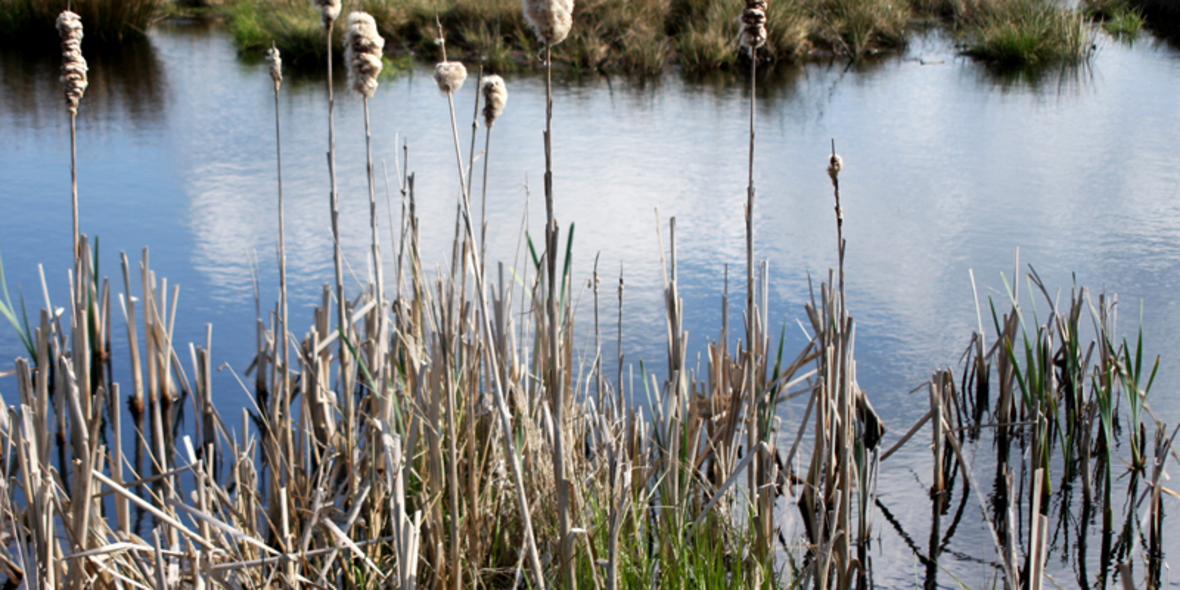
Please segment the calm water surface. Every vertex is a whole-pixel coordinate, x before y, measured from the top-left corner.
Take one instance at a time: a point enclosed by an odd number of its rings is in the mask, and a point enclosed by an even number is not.
[[[969,271],[974,271],[986,316],[986,297],[1007,301],[1002,274],[1011,280],[1016,262],[1034,265],[1051,289],[1069,290],[1072,281],[1120,295],[1121,327],[1131,336],[1142,321],[1147,350],[1162,357],[1152,401],[1158,417],[1174,425],[1180,411],[1180,52],[1145,37],[1131,47],[1104,40],[1088,68],[1008,78],[956,57],[949,42],[934,35],[915,42],[905,55],[850,69],[842,61],[779,71],[762,83],[757,96],[756,212],[757,258],[769,260],[771,323],[784,326],[789,348],[800,347],[809,274],[819,280],[836,261],[831,186],[824,170],[833,138],[846,164],[840,180],[845,216],[849,304],[858,323],[858,375],[895,439],[927,410],[925,393],[907,394],[938,368],[956,364],[977,323]],[[277,299],[273,90],[263,64],[240,61],[225,33],[204,26],[171,24],[153,28],[148,41],[91,62],[91,84],[79,112],[79,187],[82,232],[101,237],[103,274],[117,278],[119,250],[136,259],[150,245],[153,269],[181,287],[177,342],[203,342],[206,322],[213,324],[213,360],[242,372],[252,358],[254,313],[251,261],[256,259],[264,304]],[[676,216],[680,281],[694,356],[719,332],[724,269],[729,265],[735,326],[744,300],[744,218],[748,90],[739,77],[686,78],[674,73],[643,83],[616,78],[560,76],[555,93],[554,169],[557,219],[565,226],[575,221],[574,284],[585,284],[597,256],[601,273],[605,340],[615,341],[615,289],[620,268],[626,280],[623,345],[627,361],[665,366],[658,222]],[[61,105],[56,59],[0,52],[0,251],[12,296],[42,302],[37,264],[43,264],[54,304],[65,303],[70,236],[68,119]],[[426,265],[449,265],[458,182],[446,101],[423,68],[384,79],[371,103],[376,169],[394,181],[404,141],[416,184]],[[327,197],[325,93],[320,79],[289,75],[280,97],[292,324],[307,326],[322,285],[333,277]],[[493,133],[489,184],[489,259],[520,267],[522,227],[542,233],[544,89],[541,77],[509,76],[509,104]],[[344,251],[354,274],[364,278],[369,235],[361,102],[339,85],[336,124]],[[915,538],[929,535],[928,450],[917,441],[882,466],[881,500]],[[977,588],[994,578],[992,553],[974,499],[942,565]],[[920,569],[893,529],[879,518],[874,576],[883,587],[912,586]],[[227,369],[214,377],[223,413],[231,416],[249,401]],[[469,141],[471,80],[458,100],[464,152]],[[0,330],[0,359],[23,354],[8,326]],[[17,397],[15,380],[0,377],[0,392],[9,404]],[[588,328],[592,298],[583,292],[579,320]],[[1056,564],[1059,580],[1072,580],[1069,564]],[[394,190],[393,224],[401,209]]]

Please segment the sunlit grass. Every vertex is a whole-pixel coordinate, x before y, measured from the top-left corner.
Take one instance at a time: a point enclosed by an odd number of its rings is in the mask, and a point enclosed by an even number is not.
[[[1081,11],[1064,7],[1053,0],[997,0],[977,10],[975,15],[965,20],[962,26],[962,33],[967,43],[966,54],[978,59],[1006,66],[1039,65],[1058,62],[1079,62],[1090,55],[1092,47],[1089,21]]]

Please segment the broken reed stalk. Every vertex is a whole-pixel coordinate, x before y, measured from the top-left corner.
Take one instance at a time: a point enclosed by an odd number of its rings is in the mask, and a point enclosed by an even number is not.
[[[528,503],[521,458],[517,451],[511,413],[507,403],[495,345],[494,332],[491,327],[491,316],[483,274],[477,271],[475,275],[477,296],[479,303],[479,319],[483,340],[489,344],[486,349],[489,359],[488,365],[491,369],[494,401],[501,426],[501,435],[510,467],[524,530],[525,549],[536,586],[541,589],[545,588],[545,579],[533,531],[531,513]],[[467,193],[454,106],[453,94],[462,83],[459,72],[465,77],[465,68],[459,63],[445,61],[445,43],[444,45],[444,62],[436,66],[435,78],[441,90],[447,95],[462,199],[460,207],[467,240],[474,244],[475,234],[471,217],[470,197]],[[467,248],[466,253],[473,258],[472,268],[479,269],[483,267],[479,251],[474,248]],[[445,64],[455,64],[441,68]]]

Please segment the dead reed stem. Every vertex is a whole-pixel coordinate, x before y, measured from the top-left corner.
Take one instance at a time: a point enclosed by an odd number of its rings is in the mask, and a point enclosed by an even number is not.
[[[330,205],[332,234],[334,249],[335,293],[337,308],[337,328],[342,336],[347,336],[348,319],[346,310],[347,302],[344,296],[342,250],[339,228],[339,208],[336,175],[336,154],[334,136],[334,107],[333,50],[332,35],[335,19],[327,20],[326,34],[327,60],[328,119],[329,147],[327,155],[330,181]],[[355,430],[355,402],[350,375],[351,368],[350,355],[345,338],[341,338],[338,346],[340,391],[344,399],[344,439],[347,443],[354,440]]]
[[[77,175],[76,125],[77,112],[70,112],[71,185],[72,204],[73,250],[73,255],[76,269],[80,263],[79,258],[81,258],[78,204]]]
[[[277,51],[272,45],[276,62],[272,75],[274,84],[276,153],[277,207],[278,218],[279,292],[279,328],[275,337],[276,344],[280,349],[281,369],[277,374],[281,380],[274,392],[277,398],[276,403],[281,410],[281,416],[285,418],[290,416],[291,383],[288,292],[286,265],[285,234],[285,210],[283,196],[281,134],[281,121],[279,95],[281,80]],[[288,433],[284,432],[283,438],[287,443],[285,450],[288,457],[293,455]],[[285,475],[290,479],[292,465],[288,461],[285,466],[287,471]]]
[[[376,370],[375,383],[379,390],[371,393],[380,397],[384,396],[385,368],[384,356],[387,339],[387,324],[386,320],[383,263],[380,250],[379,227],[379,217],[375,192],[375,182],[372,153],[372,142],[369,112],[369,97],[362,94],[365,127],[366,161],[370,206],[371,252],[374,271],[374,295],[376,303],[376,338],[372,343],[374,347],[370,360],[371,368]]]
[[[546,43],[545,54],[546,80],[546,126],[544,134],[544,146],[546,167],[544,179],[546,210],[546,254],[547,276],[546,315],[547,320],[549,356],[548,363],[548,390],[554,423],[553,462],[554,477],[557,493],[562,587],[576,589],[575,566],[573,558],[573,539],[570,535],[570,502],[568,486],[565,475],[564,436],[565,415],[564,410],[564,378],[562,373],[559,335],[560,331],[557,304],[557,273],[558,229],[554,216],[553,175],[552,170],[552,115],[553,105],[552,82],[552,43]]]

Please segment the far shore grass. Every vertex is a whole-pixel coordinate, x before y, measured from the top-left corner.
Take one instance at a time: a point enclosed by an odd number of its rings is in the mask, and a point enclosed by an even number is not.
[[[947,27],[965,48],[964,53],[979,60],[1014,66],[1083,61],[1090,54],[1092,13],[1052,0],[783,0],[768,2],[768,42],[759,59],[768,63],[797,63],[814,58],[841,57],[856,60],[903,49],[912,33],[930,25]],[[654,74],[673,66],[689,72],[736,68],[746,57],[736,49],[739,29],[736,4],[726,0],[580,0],[575,3],[575,25],[568,40],[555,50],[555,60],[581,70]],[[386,52],[408,54],[429,60],[440,58],[436,40],[441,23],[449,51],[500,73],[528,65],[540,49],[524,22],[519,0],[362,0],[361,8],[374,16],[387,43]],[[227,11],[239,50],[256,51],[269,46],[272,40],[293,58],[322,60],[321,32],[314,12],[302,0],[235,0]]]
[[[1180,3],[1169,0],[1085,0],[1076,8],[1061,0],[771,0],[768,7],[768,42],[758,58],[769,65],[835,57],[855,60],[902,50],[913,33],[933,25],[947,29],[968,57],[1005,67],[1042,66],[1057,63],[1077,63],[1089,57],[1097,24],[1116,37],[1132,37],[1143,27],[1167,33],[1180,21]],[[575,4],[575,27],[553,55],[558,63],[583,71],[609,71],[648,75],[673,67],[692,72],[733,69],[748,58],[736,50],[739,27],[736,5],[730,0],[578,0]],[[450,52],[468,62],[479,62],[490,71],[504,72],[534,65],[540,48],[525,23],[519,0],[362,0],[348,4],[373,14],[386,41],[386,56],[437,60],[440,56],[436,40],[440,23]],[[292,66],[310,68],[322,65],[325,51],[318,15],[309,0],[71,0],[87,24],[86,43],[118,42],[127,36],[141,35],[154,20],[169,15],[201,13],[225,19],[240,52],[260,54],[274,42]],[[53,39],[52,24],[67,0],[0,0],[0,42],[21,44],[23,39]]]

